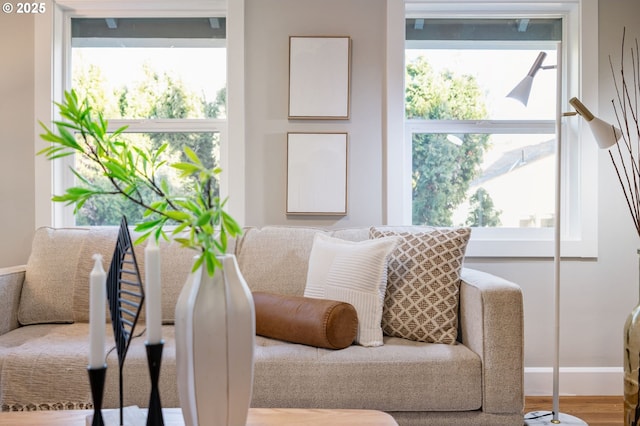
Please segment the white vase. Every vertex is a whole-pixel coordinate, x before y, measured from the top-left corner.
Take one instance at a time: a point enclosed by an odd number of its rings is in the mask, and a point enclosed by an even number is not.
[[[190,274],[176,304],[175,321],[176,360],[178,393],[186,426],[230,426],[245,425],[251,398],[253,379],[253,357],[255,337],[255,310],[252,295],[239,269],[234,255],[218,256],[223,265],[211,278],[203,267]]]

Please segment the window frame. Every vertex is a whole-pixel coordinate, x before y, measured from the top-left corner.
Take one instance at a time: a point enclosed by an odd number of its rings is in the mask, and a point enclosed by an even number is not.
[[[129,2],[122,2],[102,0],[58,0],[50,5],[51,14],[36,15],[35,33],[36,93],[46,93],[50,95],[35,97],[35,115],[45,126],[51,126],[52,121],[58,118],[52,102],[61,102],[64,91],[70,89],[71,71],[70,65],[71,49],[71,17],[112,18],[155,17],[202,17],[219,16],[227,18],[226,48],[227,54],[227,119],[143,120],[109,119],[109,128],[114,129],[127,124],[129,133],[169,131],[202,132],[215,132],[220,134],[220,164],[223,171],[220,176],[220,193],[223,198],[232,193],[227,206],[229,212],[240,223],[244,222],[244,73],[244,9],[244,0],[228,3],[223,0],[214,0],[206,2],[195,0],[140,0]],[[63,193],[65,188],[73,184],[71,174],[66,172],[71,158],[49,161],[41,156],[36,156],[36,226],[70,226],[75,221],[71,207],[51,202],[52,194]],[[38,136],[35,142],[36,153],[47,146]],[[35,135],[40,134],[42,129],[38,124]]]
[[[398,90],[402,81],[402,101],[397,97],[390,97],[387,113],[390,128],[397,128],[402,119],[402,142],[394,141],[388,132],[387,184],[389,189],[402,186],[402,191],[388,191],[386,216],[389,223],[410,224],[412,207],[411,186],[411,132],[421,128],[438,133],[438,124],[432,123],[424,128],[418,120],[404,120],[404,81],[405,19],[428,16],[432,18],[523,17],[554,17],[563,19],[563,39],[562,50],[563,66],[561,111],[571,111],[568,100],[572,96],[578,96],[590,105],[598,105],[597,84],[598,80],[597,49],[589,49],[588,46],[597,46],[597,0],[573,0],[557,2],[543,1],[534,3],[522,1],[498,2],[484,2],[469,0],[436,1],[422,0],[406,0],[402,8],[396,5],[388,17],[402,15],[402,23],[389,21],[387,49],[398,48],[402,44],[402,68],[387,64],[388,85]],[[597,147],[582,120],[565,116],[562,120],[563,151],[562,156],[562,256],[592,258],[597,257],[597,193],[582,188],[597,188]],[[554,252],[553,228],[474,228],[467,252],[467,257],[552,257]],[[555,63],[555,58],[547,58],[550,64]],[[401,113],[392,110],[401,106]],[[387,60],[399,60],[396,55]],[[479,123],[468,123],[473,126]]]

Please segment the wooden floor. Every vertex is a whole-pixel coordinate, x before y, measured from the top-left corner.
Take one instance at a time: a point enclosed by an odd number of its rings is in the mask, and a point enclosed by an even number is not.
[[[622,396],[568,396],[560,398],[560,412],[572,415],[581,419],[590,426],[620,426],[624,425],[623,414],[623,400]],[[552,411],[552,401],[551,397],[529,396],[525,398],[525,413],[533,411]]]

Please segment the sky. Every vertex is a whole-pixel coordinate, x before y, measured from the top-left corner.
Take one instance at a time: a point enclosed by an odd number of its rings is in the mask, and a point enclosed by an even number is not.
[[[204,93],[208,101],[214,101],[218,90],[226,85],[226,49],[222,48],[119,48],[105,47],[79,48],[75,47],[73,51],[73,61],[80,59],[88,63],[93,63],[103,69],[104,75],[109,76],[109,80],[112,86],[116,87],[143,79],[143,64],[148,64],[155,70],[159,72],[165,71],[174,76],[181,76],[183,81],[189,88],[197,93]]]
[[[407,52],[407,62],[420,55],[424,55],[436,70],[448,69],[457,74],[465,74],[475,76],[481,87],[487,94],[486,101],[490,111],[490,117],[494,119],[513,119],[526,117],[526,119],[554,119],[555,113],[555,98],[556,74],[555,70],[540,70],[535,77],[528,105],[524,106],[519,102],[505,96],[524,78],[540,51],[536,50],[481,50],[475,49],[463,50],[432,49],[430,50],[413,50]],[[543,65],[556,65],[556,51],[546,51],[547,55]]]

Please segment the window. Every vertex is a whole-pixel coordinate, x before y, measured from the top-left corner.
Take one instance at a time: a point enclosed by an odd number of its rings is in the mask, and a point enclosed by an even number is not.
[[[541,3],[535,6],[518,2],[496,4],[462,1],[442,2],[417,1],[406,3],[404,30],[405,95],[403,183],[411,188],[404,192],[402,216],[405,223],[445,226],[473,226],[474,230],[468,252],[469,256],[551,256],[552,249],[555,203],[556,96],[557,62],[561,61],[561,109],[568,111],[567,99],[577,93],[587,96],[590,89],[584,86],[590,76],[576,72],[590,58],[582,47],[585,37],[579,32],[580,7],[585,20],[594,13],[592,2]],[[597,154],[579,140],[585,137],[577,121],[564,118],[562,122],[563,149],[562,206],[563,255],[595,257],[594,195],[579,190],[592,181]],[[505,96],[527,73],[541,51],[546,55],[543,69],[536,74],[527,106]]]
[[[35,111],[37,118],[47,125],[56,118],[51,101],[60,101],[66,89],[84,87],[87,94],[104,113],[113,129],[128,125],[126,137],[131,142],[154,146],[165,141],[175,142],[174,157],[184,144],[193,144],[210,153],[208,158],[222,167],[219,185],[220,194],[224,198],[233,193],[227,205],[228,211],[241,223],[244,219],[244,124],[243,113],[244,45],[243,2],[183,0],[159,0],[151,3],[138,1],[116,3],[106,0],[58,0],[51,7],[52,15],[35,17],[36,98]],[[49,162],[42,156],[36,156],[36,226],[67,226],[75,224],[111,223],[112,218],[104,222],[93,217],[94,212],[85,211],[82,217],[75,218],[71,208],[50,201],[52,194],[61,194],[66,187],[74,184],[65,159]],[[45,146],[38,137],[35,142],[37,152]]]
[[[211,167],[220,163],[220,144],[226,127],[226,70],[225,17],[163,18],[150,17],[120,18],[88,18],[71,16],[70,75],[71,87],[82,97],[86,97],[98,112],[102,113],[114,130],[127,125],[123,140],[128,143],[154,150],[166,143],[169,147],[163,153],[167,162],[185,161],[183,150],[186,145],[196,152]],[[68,212],[62,213],[67,225],[117,225],[124,214],[131,224],[140,221],[144,211],[114,197],[99,197],[87,202],[73,218]],[[92,172],[91,166],[76,158],[75,165],[90,181],[108,184],[98,171]],[[177,190],[184,190],[185,185],[170,168],[166,168],[167,180]]]
[[[505,96],[526,74],[541,50],[554,61],[557,56],[555,46],[561,39],[562,19],[406,19],[406,105],[407,134],[410,139],[412,155],[412,223],[419,225],[493,227],[553,227],[554,201],[554,170],[555,142],[554,129],[556,81],[555,71],[536,75],[535,84],[527,106]]]
[[[201,156],[208,166],[218,165],[220,136],[226,116],[224,18],[71,18],[72,35],[71,42],[71,72],[72,88],[88,98],[98,111],[115,124],[128,126],[129,134],[125,135],[125,142],[154,149],[166,143],[170,146],[165,153],[168,162],[182,156],[183,147],[188,146]],[[116,225],[124,213],[132,223],[141,220],[142,212],[115,198],[105,197],[89,201],[75,217],[77,225]],[[156,132],[158,120],[162,120],[164,131]],[[90,175],[86,164],[75,164],[84,169],[85,176]],[[178,185],[178,178],[168,179]]]

